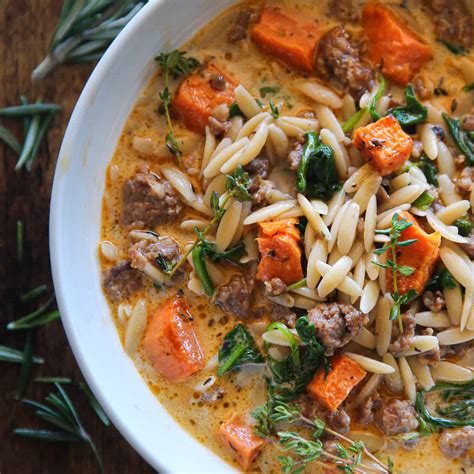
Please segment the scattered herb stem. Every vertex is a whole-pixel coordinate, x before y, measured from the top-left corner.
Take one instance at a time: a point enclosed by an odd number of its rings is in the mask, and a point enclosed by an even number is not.
[[[23,363],[24,359],[24,351],[22,351],[12,348],[6,346],[0,345],[0,361],[4,362],[19,363]],[[38,356],[32,356],[32,362],[36,364],[44,364],[44,359]]]
[[[306,286],[307,285],[307,281],[306,278],[303,278],[303,279],[296,282],[286,287],[287,291],[290,291],[298,289]]]
[[[22,303],[26,303],[36,299],[37,298],[47,291],[48,287],[46,284],[42,284],[25,293],[20,296],[20,300]]]
[[[25,316],[17,320],[11,322],[7,325],[7,329],[12,330],[24,329],[28,329],[40,326],[48,323],[54,320],[59,318],[59,311],[55,310],[51,312],[45,312],[51,305],[55,299],[52,295],[47,301],[38,308],[32,312]]]
[[[48,383],[55,384],[53,383],[63,384],[67,384],[71,383],[71,379],[68,377],[48,376],[37,376],[39,377],[35,377],[34,381],[40,383]]]
[[[97,416],[102,422],[106,426],[110,426],[110,421],[105,412],[90,389],[85,383],[82,382],[78,385],[83,392],[88,400],[91,407],[93,409]]]
[[[17,258],[20,263],[23,261],[24,253],[24,226],[23,221],[19,220],[16,223],[16,240]]]
[[[20,382],[17,390],[16,397],[18,399],[22,399],[25,393],[27,387],[30,381],[33,367],[33,335],[32,331],[29,331],[26,336],[25,344],[23,354],[23,359],[20,374]]]
[[[31,116],[47,114],[61,110],[61,106],[53,103],[42,103],[38,102],[34,104],[26,104],[22,105],[3,108],[0,109],[0,117],[15,118],[20,118],[31,117]]]
[[[2,126],[0,126],[0,140],[1,140],[14,152],[18,155],[21,153],[21,146],[20,144],[14,135],[6,128]]]

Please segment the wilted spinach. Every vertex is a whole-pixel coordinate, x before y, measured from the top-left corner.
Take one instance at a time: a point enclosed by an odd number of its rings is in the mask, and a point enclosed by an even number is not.
[[[239,323],[226,335],[218,355],[219,367],[217,373],[219,377],[230,371],[251,363],[262,363],[264,360],[256,345],[255,341],[246,327]]]
[[[432,162],[427,156],[423,155],[419,161],[418,165],[423,172],[426,178],[428,183],[437,187],[438,185],[438,169],[434,166]]]
[[[434,292],[439,290],[443,290],[445,288],[452,289],[457,286],[457,282],[451,274],[447,269],[442,269],[435,273],[425,286],[425,290]]]
[[[298,192],[303,193],[312,198],[316,198],[325,200],[329,200],[336,191],[340,189],[339,178],[337,173],[333,151],[330,147],[321,143],[315,132],[306,132],[306,141],[297,171],[297,188]]]
[[[425,122],[427,118],[427,110],[417,99],[414,91],[412,85],[408,85],[405,90],[406,101],[406,105],[394,108],[389,110],[389,113],[393,115],[399,122],[403,129],[405,129],[419,123]]]
[[[412,203],[413,206],[418,208],[419,209],[424,211],[428,209],[435,200],[435,199],[432,195],[425,191]]]
[[[467,162],[470,166],[474,165],[474,141],[469,133],[468,133],[462,129],[460,119],[450,117],[445,113],[442,114],[444,120],[453,139],[458,149],[466,156]]]
[[[470,234],[472,227],[472,223],[466,216],[465,218],[461,218],[456,220],[453,224],[454,226],[458,228],[459,234],[460,235],[466,237]]]

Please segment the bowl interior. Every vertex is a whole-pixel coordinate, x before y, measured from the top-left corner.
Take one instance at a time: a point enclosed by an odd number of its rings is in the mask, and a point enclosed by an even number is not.
[[[63,141],[54,179],[51,207],[50,234],[50,248],[53,276],[57,299],[67,336],[84,376],[104,408],[122,434],[151,465],[162,472],[221,472],[232,469],[182,429],[160,405],[123,350],[100,285],[100,273],[97,255],[97,246],[99,241],[102,198],[106,166],[111,158],[124,125],[136,99],[155,71],[154,57],[161,51],[177,48],[236,0],[155,0],[146,5],[116,39],[94,70],[74,110]],[[195,463],[199,457],[199,468]]]

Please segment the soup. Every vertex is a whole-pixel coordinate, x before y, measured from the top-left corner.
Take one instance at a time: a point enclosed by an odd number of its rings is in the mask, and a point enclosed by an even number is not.
[[[266,472],[468,472],[471,468],[474,439],[472,395],[474,320],[474,238],[472,227],[474,145],[472,27],[472,8],[459,1],[372,2],[288,0],[284,1],[239,3],[212,21],[179,51],[157,52],[157,72],[130,114],[107,171],[99,252],[103,272],[102,284],[125,349],[162,405],[199,441],[238,469]]]

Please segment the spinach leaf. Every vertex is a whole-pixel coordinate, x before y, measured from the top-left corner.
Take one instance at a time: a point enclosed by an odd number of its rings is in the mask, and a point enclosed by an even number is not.
[[[467,218],[461,218],[456,220],[453,224],[453,225],[457,227],[459,232],[459,235],[466,237],[470,234],[472,227],[472,222]]]
[[[325,200],[329,200],[336,191],[340,189],[339,178],[337,173],[333,151],[328,145],[321,144],[315,132],[306,132],[306,141],[299,166],[297,172],[297,190],[312,198],[316,198]]]
[[[405,90],[406,101],[406,105],[394,108],[388,111],[398,120],[403,129],[405,129],[418,123],[425,122],[427,118],[427,110],[417,99],[414,91],[412,85],[408,85]]]
[[[217,373],[219,377],[230,371],[234,370],[251,363],[262,363],[264,360],[256,345],[255,341],[246,327],[239,323],[226,335],[218,354],[219,367]]]
[[[197,244],[192,251],[192,258],[195,271],[203,287],[204,291],[208,296],[212,296],[214,292],[214,287],[211,279],[208,272],[205,260],[205,255],[204,248],[201,244]]]
[[[469,92],[473,90],[474,90],[474,82],[471,83],[466,85],[463,89],[464,92]]]
[[[269,102],[269,105],[271,110],[271,114],[274,119],[276,119],[279,117],[280,113],[278,108],[271,99]]]
[[[457,282],[451,274],[447,269],[442,269],[434,274],[425,286],[425,290],[434,292],[445,288],[452,289],[457,286]]]
[[[243,241],[238,242],[237,244],[230,248],[222,252],[219,252],[215,243],[208,241],[200,230],[196,226],[194,230],[198,237],[199,244],[203,249],[204,254],[211,260],[214,262],[220,262],[221,260],[225,260],[231,262],[236,263],[243,253],[245,249],[245,245]]]
[[[243,112],[240,109],[236,102],[233,102],[229,107],[229,118],[232,118],[236,116],[243,116]]]
[[[467,161],[470,166],[474,165],[474,141],[472,137],[461,128],[461,124],[460,119],[451,118],[447,114],[443,112],[442,114],[443,118],[454,141],[459,150],[466,156]]]
[[[385,81],[384,77],[380,74],[380,83],[375,95],[372,98],[369,104],[368,109],[374,121],[375,120],[380,120],[381,116],[376,110],[376,105],[377,101],[381,98],[385,90]]]
[[[438,169],[434,166],[432,162],[427,156],[423,155],[420,160],[418,165],[425,175],[428,183],[437,187],[438,185]]]
[[[413,206],[418,208],[419,209],[424,211],[428,209],[434,201],[435,199],[432,195],[425,191],[412,203]]]
[[[352,131],[352,130],[357,124],[361,119],[364,114],[367,110],[367,107],[363,107],[358,111],[346,120],[341,126],[344,133],[347,133]]]
[[[442,44],[451,52],[456,55],[465,55],[467,52],[464,48],[456,44],[455,44],[443,39],[438,39],[437,41]]]
[[[415,407],[419,417],[424,423],[433,428],[434,432],[438,427],[447,428],[467,426],[474,426],[474,380],[461,384],[456,383],[440,382],[427,391],[423,390],[417,393]],[[439,391],[442,400],[445,404],[444,406],[438,405],[436,410],[441,417],[431,415],[426,406],[425,399],[426,395]],[[450,418],[444,418],[445,415]]]
[[[260,95],[263,99],[268,94],[275,94],[279,92],[281,88],[277,86],[264,86],[259,89]]]

